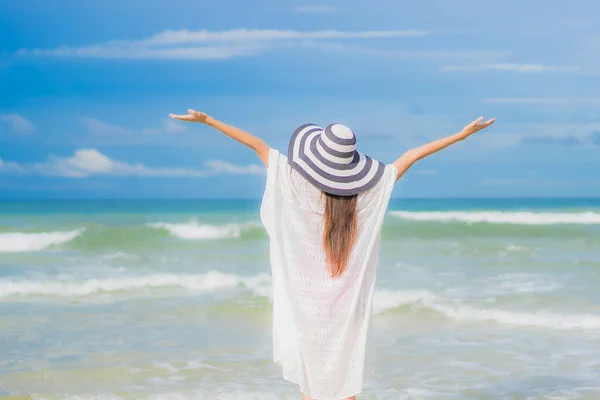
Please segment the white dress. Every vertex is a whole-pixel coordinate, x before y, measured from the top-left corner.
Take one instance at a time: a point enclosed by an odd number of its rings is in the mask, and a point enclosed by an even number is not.
[[[397,175],[397,168],[392,164],[386,165],[384,174],[378,183],[357,197],[358,235],[345,270],[340,277],[332,278],[329,273],[322,245],[324,198],[319,190],[289,166],[286,156],[270,147],[268,160],[267,181],[260,210],[261,219],[270,238],[270,258],[273,281],[273,340],[274,360],[282,365],[283,378],[299,385],[302,392],[315,399],[337,400],[352,396],[362,391],[363,379],[372,372],[370,338],[373,293],[377,268],[380,234],[385,212]]]

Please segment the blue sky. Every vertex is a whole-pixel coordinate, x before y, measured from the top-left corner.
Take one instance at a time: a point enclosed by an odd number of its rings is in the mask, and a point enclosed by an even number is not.
[[[478,116],[498,118],[495,126],[415,165],[395,188],[394,197],[439,197],[600,196],[600,29],[597,23],[600,3],[591,0],[566,2],[518,1],[334,1],[320,2],[223,0],[218,2],[137,0],[92,2],[22,0],[0,4],[0,198],[106,198],[261,197],[264,186],[264,171],[254,153],[208,127],[169,120],[167,115],[195,108],[263,137],[270,145],[284,151],[293,128],[303,123],[345,123],[357,133],[359,149],[387,164],[412,147],[456,132]]]

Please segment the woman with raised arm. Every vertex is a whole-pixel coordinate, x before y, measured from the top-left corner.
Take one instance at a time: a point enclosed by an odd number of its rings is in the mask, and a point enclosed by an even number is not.
[[[482,116],[466,126],[458,133],[408,151],[391,164],[384,164],[356,150],[356,138],[352,130],[341,124],[331,124],[324,128],[314,124],[304,124],[294,131],[289,142],[287,156],[270,147],[261,139],[241,130],[218,121],[204,113],[188,110],[188,115],[169,115],[183,121],[205,123],[253,149],[267,167],[266,185],[259,214],[270,239],[270,257],[273,282],[273,340],[274,360],[282,365],[283,378],[299,385],[303,399],[328,400],[352,399],[362,391],[363,381],[372,371],[372,352],[370,348],[372,301],[377,266],[380,235],[384,216],[394,184],[414,163],[491,125],[495,119],[484,122]]]

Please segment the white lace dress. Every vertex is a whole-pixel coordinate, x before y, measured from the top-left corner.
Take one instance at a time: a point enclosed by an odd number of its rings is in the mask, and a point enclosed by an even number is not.
[[[282,365],[284,378],[299,385],[302,392],[315,399],[337,400],[352,396],[362,391],[363,379],[372,372],[370,341],[372,301],[378,258],[380,234],[384,216],[397,174],[394,164],[386,165],[384,174],[376,185],[358,195],[358,235],[345,270],[341,277],[331,278],[325,260],[322,244],[324,199],[320,191],[289,166],[286,156],[271,147],[269,151],[266,186],[259,214],[270,238],[270,258],[273,281],[273,337],[274,360]]]

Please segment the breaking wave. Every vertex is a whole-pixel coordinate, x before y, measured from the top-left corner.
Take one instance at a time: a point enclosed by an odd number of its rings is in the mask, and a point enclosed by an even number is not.
[[[160,222],[147,224],[147,226],[154,228],[167,230],[171,235],[183,239],[212,239],[235,238],[239,238],[244,230],[246,230],[257,227],[258,223],[239,223],[224,225],[216,225],[200,224],[195,220],[193,219],[185,223],[172,223]]]
[[[85,230],[85,228],[79,228],[74,230],[64,232],[60,231],[37,233],[26,233],[20,232],[4,233],[0,233],[0,253],[40,251],[49,247],[66,243],[80,236]]]
[[[421,212],[401,211],[390,211],[389,215],[407,220],[416,221],[441,222],[484,223],[503,224],[538,225],[571,224],[600,224],[600,213],[590,211],[578,213],[529,212],[529,211],[514,212],[500,211],[425,211]]]

